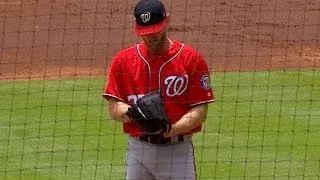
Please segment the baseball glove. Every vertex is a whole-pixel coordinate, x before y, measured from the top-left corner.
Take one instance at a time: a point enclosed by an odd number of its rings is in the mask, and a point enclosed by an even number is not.
[[[158,92],[154,92],[147,94],[137,100],[136,104],[131,105],[126,113],[127,116],[133,120],[133,121],[141,131],[145,134],[163,134],[167,132],[171,129],[171,125],[168,119],[167,120],[167,116],[162,98],[160,93]]]

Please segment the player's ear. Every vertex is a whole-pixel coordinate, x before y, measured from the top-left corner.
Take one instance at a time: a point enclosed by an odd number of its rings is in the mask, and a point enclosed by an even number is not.
[[[133,25],[134,26],[136,22],[136,18],[133,14],[131,19],[130,17],[129,23],[131,24],[129,25]]]
[[[166,21],[165,24],[166,22],[165,28],[167,32],[169,30],[169,26],[171,18],[170,14],[167,14],[167,16],[165,20]]]
[[[166,20],[166,24],[169,24],[171,20],[171,15],[169,14],[167,14]]]

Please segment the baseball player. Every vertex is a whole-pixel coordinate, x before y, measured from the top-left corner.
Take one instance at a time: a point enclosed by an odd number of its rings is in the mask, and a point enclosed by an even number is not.
[[[128,141],[128,147],[126,157],[126,180],[161,180],[167,180],[171,179],[176,180],[192,180],[196,179],[196,174],[194,154],[194,148],[192,144],[192,135],[201,130],[201,125],[206,118],[208,103],[213,102],[214,98],[212,86],[210,84],[210,77],[207,65],[205,61],[199,53],[191,47],[179,41],[170,39],[167,33],[167,26],[171,17],[167,14],[163,4],[160,0],[141,0],[135,5],[134,14],[136,20],[135,33],[143,40],[133,46],[120,51],[115,55],[108,73],[107,81],[103,96],[109,102],[108,109],[111,117],[115,120],[123,123],[123,131],[129,135]],[[137,126],[132,117],[128,116],[128,109],[138,102],[138,100],[151,92],[159,92],[162,97],[167,117],[171,125],[166,132],[159,134],[151,135],[144,132]]]

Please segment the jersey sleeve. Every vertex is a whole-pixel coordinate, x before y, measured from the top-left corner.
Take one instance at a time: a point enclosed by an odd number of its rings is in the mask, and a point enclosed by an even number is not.
[[[121,90],[123,79],[123,75],[120,64],[120,59],[118,55],[113,59],[113,60],[110,67],[107,72],[107,77],[105,86],[103,96],[107,101],[108,99],[109,101],[110,97],[115,98],[121,101],[124,101],[124,93],[122,88]]]
[[[211,85],[211,79],[207,64],[203,58],[198,54],[195,61],[193,62],[196,62],[194,66],[193,71],[191,72],[189,88],[188,92],[189,102],[189,106],[193,106],[201,104],[213,102],[215,99],[214,100],[213,88]]]

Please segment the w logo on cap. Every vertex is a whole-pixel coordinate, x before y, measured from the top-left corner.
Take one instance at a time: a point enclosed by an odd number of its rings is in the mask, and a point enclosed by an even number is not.
[[[150,21],[151,17],[151,16],[150,12],[146,12],[148,13],[144,13],[140,15],[140,17],[143,23],[145,23],[149,21]]]
[[[134,12],[135,21],[136,21],[135,31],[137,35],[145,35],[159,32],[165,27],[167,23],[166,18],[166,11],[163,4],[160,0],[139,0],[139,1],[136,5]]]

